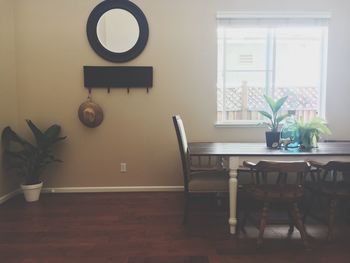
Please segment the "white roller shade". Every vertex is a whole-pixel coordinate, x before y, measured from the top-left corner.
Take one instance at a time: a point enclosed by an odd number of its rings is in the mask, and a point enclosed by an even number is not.
[[[230,12],[218,12],[217,17],[218,27],[241,27],[261,27],[265,28],[274,27],[288,27],[303,26],[307,27],[318,26],[328,26],[331,17],[331,13],[326,12],[318,13],[262,13]]]

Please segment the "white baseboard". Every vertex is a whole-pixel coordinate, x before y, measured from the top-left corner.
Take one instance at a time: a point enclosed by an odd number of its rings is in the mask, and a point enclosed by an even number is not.
[[[111,192],[176,192],[183,191],[183,186],[126,186],[122,187],[73,187],[43,188],[42,192],[45,193],[88,193]]]
[[[73,187],[43,188],[41,193],[90,193],[111,192],[180,192],[184,190],[183,186],[126,186],[124,187]],[[19,194],[22,193],[21,189],[17,189],[17,190],[0,197],[0,205]]]
[[[2,204],[6,202],[8,200],[21,193],[21,189],[18,189],[5,195],[0,197],[0,204]]]

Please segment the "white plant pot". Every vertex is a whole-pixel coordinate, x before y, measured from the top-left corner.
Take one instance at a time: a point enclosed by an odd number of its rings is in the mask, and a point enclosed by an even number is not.
[[[24,194],[25,199],[27,202],[31,202],[38,201],[40,196],[41,191],[43,184],[43,182],[40,182],[42,183],[31,185],[21,185],[21,188]]]

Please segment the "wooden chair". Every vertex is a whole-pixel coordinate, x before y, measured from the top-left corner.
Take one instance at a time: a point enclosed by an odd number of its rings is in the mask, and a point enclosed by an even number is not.
[[[326,164],[322,164],[314,161],[310,161],[311,166],[317,171],[312,174],[312,183],[308,184],[308,188],[311,192],[314,197],[326,197],[329,205],[328,210],[328,234],[327,239],[330,241],[333,237],[333,229],[334,227],[337,209],[337,206],[340,201],[350,201],[350,162],[331,161]]]
[[[262,207],[260,220],[259,233],[257,240],[257,245],[259,248],[262,244],[263,236],[267,221],[268,209],[273,206],[278,206],[287,209],[290,221],[289,226],[290,224],[289,235],[294,231],[294,224],[300,232],[303,243],[305,247],[308,247],[307,235],[299,213],[298,202],[304,197],[304,189],[303,184],[306,173],[309,171],[309,164],[304,161],[293,161],[289,162],[285,161],[259,161],[257,164],[244,161],[243,165],[251,169],[251,178],[252,182],[250,184],[244,185],[243,190],[248,198]],[[239,223],[238,235],[244,226],[247,216],[249,213],[249,207],[247,204],[244,215],[243,223]]]
[[[199,168],[198,166],[192,169],[191,164],[190,156],[189,156],[187,140],[185,131],[183,123],[179,115],[175,115],[177,116],[173,116],[173,121],[178,141],[179,148],[181,157],[183,174],[184,182],[184,189],[185,199],[184,212],[183,223],[187,222],[188,209],[190,198],[193,194],[206,193],[217,193],[228,192],[228,183],[229,177],[228,170],[222,167],[205,167]]]

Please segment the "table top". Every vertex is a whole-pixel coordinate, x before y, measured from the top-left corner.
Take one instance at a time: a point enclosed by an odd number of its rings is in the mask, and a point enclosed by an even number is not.
[[[197,156],[211,155],[230,156],[325,156],[329,155],[336,156],[345,156],[350,155],[350,142],[335,142],[319,143],[319,147],[309,150],[289,149],[291,150],[279,149],[275,149],[267,148],[265,143],[229,143],[197,142],[189,143],[189,151],[190,155]]]

